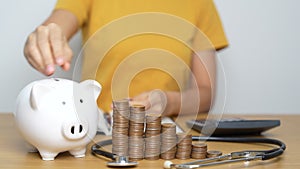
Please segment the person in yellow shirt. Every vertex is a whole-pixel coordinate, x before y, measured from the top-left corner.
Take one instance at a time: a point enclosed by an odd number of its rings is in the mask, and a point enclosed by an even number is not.
[[[110,111],[112,100],[130,97],[131,104],[144,104],[147,109],[160,112],[167,116],[176,115],[180,113],[207,112],[212,104],[215,70],[215,51],[223,48],[228,45],[219,16],[212,0],[153,0],[149,1],[131,0],[58,0],[52,13],[42,25],[29,35],[24,48],[24,54],[29,63],[36,69],[47,76],[52,75],[55,71],[55,65],[61,66],[65,70],[69,70],[72,53],[67,41],[80,29],[82,29],[84,56],[82,72],[82,79],[95,79],[104,87],[98,100],[99,107],[106,112]]]

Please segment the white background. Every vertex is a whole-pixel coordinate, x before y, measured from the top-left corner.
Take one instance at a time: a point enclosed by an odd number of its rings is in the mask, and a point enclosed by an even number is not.
[[[300,114],[300,77],[298,74],[300,71],[300,58],[298,53],[300,36],[300,9],[299,11],[300,1],[296,0],[214,0],[219,11],[228,39],[230,43],[230,47],[222,51],[219,55],[226,76],[226,91],[225,112],[229,113],[266,114]],[[0,55],[1,59],[0,64],[0,75],[1,79],[0,88],[0,112],[12,112],[14,109],[15,100],[19,92],[25,85],[34,80],[45,78],[45,77],[30,67],[23,55],[23,48],[27,35],[49,15],[55,3],[55,0],[42,1],[40,0],[11,0],[2,2],[0,9]],[[70,42],[76,57],[80,49],[80,36],[78,33]],[[72,78],[72,71],[66,73],[60,70],[53,76],[58,77]],[[222,106],[220,100],[216,106]],[[217,97],[222,99],[222,94]],[[223,81],[219,85],[225,85]]]

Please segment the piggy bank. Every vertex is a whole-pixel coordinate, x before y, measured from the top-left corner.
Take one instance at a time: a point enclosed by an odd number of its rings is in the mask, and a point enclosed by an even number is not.
[[[53,160],[61,152],[68,151],[75,157],[84,157],[85,155],[87,144],[96,136],[98,121],[98,108],[96,100],[101,91],[101,87],[100,84],[93,80],[87,80],[80,83],[65,79],[54,78],[31,82],[20,93],[17,98],[16,109],[14,113],[17,126],[21,134],[29,144],[39,152],[43,160]]]

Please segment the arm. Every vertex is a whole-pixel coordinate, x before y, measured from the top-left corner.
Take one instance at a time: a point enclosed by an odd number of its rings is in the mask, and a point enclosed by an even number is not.
[[[192,55],[191,70],[193,74],[193,78],[191,78],[190,87],[186,90],[181,93],[180,92],[172,91],[163,92],[159,90],[155,90],[148,92],[143,93],[133,98],[132,99],[131,104],[143,104],[149,112],[162,113],[166,116],[178,115],[180,112],[184,114],[205,112],[209,111],[212,101],[213,91],[215,84],[215,51],[211,50],[207,51],[202,51]]]
[[[54,23],[58,26],[59,26],[62,31],[63,35],[65,35],[66,39],[68,40],[77,32],[78,28],[78,22],[75,15],[72,13],[68,11],[64,10],[55,10],[47,19],[42,25],[46,26],[52,23]]]
[[[68,40],[77,32],[78,28],[78,22],[76,18],[72,13],[65,10],[55,10],[44,23],[28,36],[24,49],[24,54],[28,62],[36,69],[42,73],[46,75],[52,75],[55,71],[55,65],[61,66],[64,70],[68,70],[70,67],[70,63],[72,56],[72,52],[68,44]]]
[[[207,51],[202,51],[197,53],[192,56],[191,70],[193,74],[194,78],[191,78],[191,84],[190,88],[185,91],[181,93],[177,92],[165,92],[167,100],[166,108],[164,114],[168,116],[173,115],[177,115],[180,111],[184,114],[205,112],[209,111],[213,98],[213,94],[215,83],[215,73],[216,69],[215,60],[215,51],[211,50]]]

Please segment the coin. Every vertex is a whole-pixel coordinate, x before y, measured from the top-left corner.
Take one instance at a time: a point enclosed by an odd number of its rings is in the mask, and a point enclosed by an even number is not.
[[[113,101],[113,116],[112,135],[112,153],[121,156],[128,156],[128,141],[129,119],[130,112],[128,100],[124,99],[122,100]]]
[[[160,154],[161,148],[160,149],[161,143],[161,139],[160,135],[161,129],[161,116],[157,114],[148,114],[147,113],[146,118],[145,141],[145,159],[150,160],[156,160],[160,158]]]
[[[138,160],[142,160],[144,157],[144,138],[141,136],[133,136],[129,137],[129,159],[132,160],[136,161]]]
[[[144,135],[144,128],[145,114],[146,114],[145,110],[145,106],[141,105],[134,105],[130,107],[130,111],[129,130],[129,157],[131,160],[135,160],[135,161],[143,159],[144,157],[145,142],[143,137]]]
[[[217,157],[222,155],[222,152],[221,151],[211,150],[209,151],[207,151],[207,156],[208,158]]]
[[[191,157],[192,145],[192,135],[190,134],[181,133],[177,134],[177,147],[176,158],[179,159],[189,159]]]
[[[192,148],[191,157],[194,159],[202,159],[206,158],[207,152],[207,145],[204,143],[195,143],[197,144],[192,144]]]
[[[161,158],[167,160],[174,159],[176,154],[176,145],[177,141],[176,130],[176,125],[172,123],[164,123],[162,124],[161,125],[162,129],[161,140]]]

